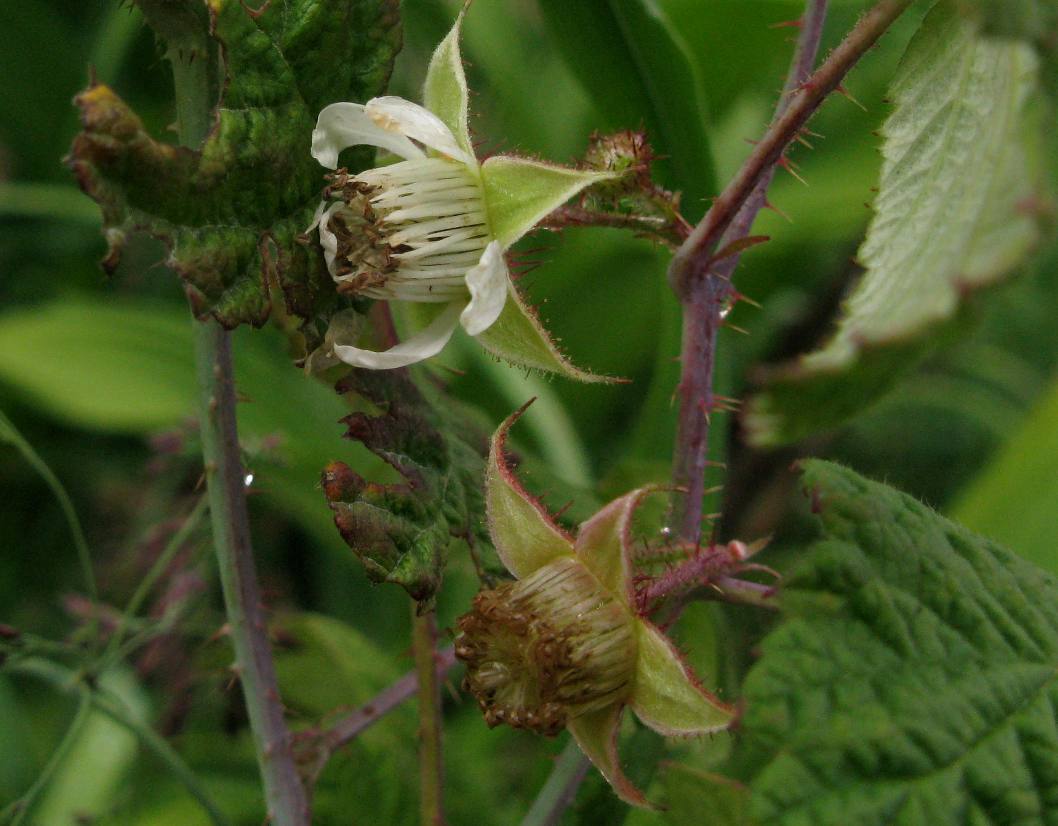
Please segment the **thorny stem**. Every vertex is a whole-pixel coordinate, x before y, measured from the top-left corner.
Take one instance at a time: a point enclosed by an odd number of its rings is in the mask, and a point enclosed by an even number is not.
[[[431,611],[421,615],[413,614],[413,646],[418,693],[420,785],[420,821],[423,826],[440,826],[444,825],[443,787],[441,684],[437,672],[437,629],[435,613]]]
[[[200,403],[200,425],[213,538],[235,660],[233,669],[240,679],[264,789],[268,817],[275,826],[308,826],[310,817],[307,799],[294,762],[291,736],[284,718],[252,551],[244,485],[245,471],[241,461],[236,421],[236,404],[230,334],[214,321],[193,322]],[[213,121],[213,54],[215,50],[201,25],[201,14],[186,4],[157,2],[140,3],[148,20],[169,43],[168,56],[173,67],[179,141],[183,146],[199,147],[206,138]]]
[[[674,256],[669,269],[669,280],[685,307],[679,391],[680,402],[672,481],[688,492],[674,501],[672,521],[682,540],[697,545],[701,540],[701,507],[704,496],[710,413],[716,409],[712,388],[717,336],[726,305],[736,296],[729,279],[738,259],[732,258],[718,262],[713,259],[717,249],[745,235],[765,200],[767,185],[788,144],[797,138],[806,123],[828,94],[838,88],[845,75],[913,0],[882,0],[869,10],[814,74],[803,80],[806,70],[814,63],[826,9],[826,0],[808,0],[791,69],[772,124],[741,168]]]
[[[284,717],[253,558],[245,494],[245,470],[241,462],[235,415],[236,405],[230,334],[213,321],[194,322],[194,335],[201,404],[200,423],[214,543],[227,615],[229,633],[235,656],[233,671],[239,677],[255,745],[270,821],[277,826],[307,826],[310,818],[307,799],[294,762],[291,736]]]
[[[671,222],[660,216],[648,216],[633,214],[624,214],[591,210],[576,206],[569,205],[558,208],[543,219],[538,226],[550,229],[559,230],[572,226],[601,226],[632,230],[640,235],[663,243],[671,249],[676,249],[688,236],[691,227],[685,222]]]

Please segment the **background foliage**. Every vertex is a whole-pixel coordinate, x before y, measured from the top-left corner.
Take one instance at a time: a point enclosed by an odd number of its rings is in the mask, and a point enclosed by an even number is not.
[[[113,278],[104,278],[96,263],[105,253],[96,206],[78,191],[61,161],[78,126],[71,98],[85,85],[87,64],[141,115],[150,134],[163,137],[174,116],[168,67],[137,12],[114,4],[24,0],[0,5],[0,28],[8,34],[0,65],[0,407],[69,490],[92,548],[104,603],[121,607],[196,500],[199,469],[190,332],[185,298],[155,241],[132,239]],[[800,453],[829,457],[910,493],[1052,572],[1058,572],[1052,520],[1058,506],[1058,330],[1058,252],[1047,246],[1016,279],[978,295],[951,341],[937,345],[891,394],[860,417],[799,447],[750,451],[734,422],[715,450],[728,461],[722,537],[781,533],[765,562],[787,571],[812,526],[789,464]],[[463,38],[481,151],[512,150],[565,161],[582,153],[591,130],[656,125],[655,148],[675,160],[659,170],[665,185],[684,190],[687,215],[697,217],[767,122],[790,55],[790,29],[773,27],[801,13],[795,0],[658,0],[680,35],[677,42],[643,16],[651,3],[599,3],[600,22],[585,46],[567,43],[569,4],[541,0],[477,0]],[[542,262],[522,279],[570,354],[593,371],[631,377],[632,385],[604,386],[550,382],[497,365],[463,339],[431,367],[455,396],[482,409],[488,429],[534,394],[540,398],[522,433],[527,479],[573,520],[628,486],[668,476],[679,318],[664,276],[666,255],[646,242],[595,228],[532,236],[520,248],[524,262]],[[307,726],[339,707],[360,703],[410,668],[407,597],[396,586],[373,586],[335,528],[319,483],[320,469],[337,458],[377,482],[395,479],[367,449],[342,439],[349,403],[292,367],[289,337],[272,326],[236,333],[241,429],[252,478],[251,514],[263,582],[276,619],[282,693],[296,720]],[[720,376],[727,395],[745,397],[761,364],[782,361],[819,343],[850,280],[880,169],[877,137],[889,80],[925,9],[916,6],[854,72],[847,84],[864,109],[835,97],[811,126],[825,138],[793,154],[809,187],[780,172],[770,198],[791,220],[766,211],[754,230],[773,238],[744,257],[737,284],[763,308],[740,306],[721,336]],[[262,810],[256,769],[240,703],[227,674],[219,598],[203,528],[198,525],[147,607],[156,616],[179,610],[182,632],[161,636],[103,675],[109,689],[167,735],[235,823],[259,824]],[[0,443],[0,621],[51,639],[67,639],[84,617],[84,588],[67,526],[48,488],[19,451]],[[157,758],[144,757],[133,735],[92,711],[33,812],[36,823],[64,825],[83,812],[103,823],[188,824],[203,822],[201,811]],[[561,745],[504,729],[488,732],[472,705],[453,694],[446,704],[447,809],[451,823],[516,822],[526,811]],[[408,706],[370,730],[328,767],[315,797],[317,823],[416,822],[414,708]],[[15,798],[40,775],[76,705],[34,681],[0,674],[0,802]],[[596,777],[586,783],[568,821],[689,822],[724,743],[717,739],[668,752],[681,762],[654,775],[651,793],[669,800],[668,813],[626,813]],[[722,631],[736,651],[747,652],[764,629],[741,612],[698,605],[678,628],[697,664],[733,694],[750,660],[710,644]],[[391,91],[415,100],[429,54],[450,25],[455,5],[435,0],[405,0],[404,41]],[[442,627],[463,610],[477,585],[470,558],[454,553],[438,603]],[[642,51],[679,54],[698,83],[655,77]],[[833,1],[823,50],[847,30],[867,3]],[[646,785],[661,744],[637,732],[630,775]],[[741,799],[711,789],[732,816],[739,823]]]

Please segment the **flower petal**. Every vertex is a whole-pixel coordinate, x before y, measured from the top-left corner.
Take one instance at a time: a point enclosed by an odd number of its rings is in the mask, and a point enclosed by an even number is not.
[[[563,356],[512,283],[508,279],[508,297],[498,318],[487,330],[477,336],[476,340],[488,351],[500,359],[519,366],[560,374],[566,377],[586,382],[621,382],[621,379],[593,374],[579,369]]]
[[[541,503],[525,490],[507,462],[504,452],[508,430],[524,411],[525,406],[512,415],[500,426],[492,437],[485,481],[486,510],[490,534],[499,557],[510,572],[519,579],[560,557],[573,555],[573,541],[551,518]]]
[[[648,621],[637,621],[638,657],[635,682],[630,702],[637,716],[646,724],[663,735],[670,736],[696,735],[720,731],[728,727],[734,718],[734,709],[706,691],[668,639]]]
[[[619,176],[613,173],[575,169],[517,157],[498,155],[488,158],[482,165],[481,170],[488,217],[493,235],[508,247],[524,235],[544,217],[591,184]]]
[[[379,352],[366,350],[350,346],[335,345],[334,349],[335,355],[344,362],[353,366],[371,369],[391,369],[401,367],[427,359],[439,353],[451,337],[458,324],[464,304],[460,301],[452,303],[442,312],[421,332],[385,351]]]
[[[641,488],[617,499],[607,505],[580,526],[575,546],[576,554],[602,584],[626,605],[631,605],[634,599],[631,579],[632,567],[630,537],[631,521],[636,509],[644,496],[651,492],[652,488]]]
[[[469,155],[474,155],[468,129],[468,90],[459,45],[462,23],[466,10],[465,5],[447,36],[439,44],[430,61],[423,90],[423,101],[426,108],[437,115],[448,127],[463,150]]]
[[[363,104],[340,102],[326,106],[320,113],[316,127],[312,134],[312,155],[324,167],[334,170],[337,166],[339,153],[344,149],[356,145],[369,145],[382,148],[409,160],[425,157],[423,152],[406,137],[386,130],[376,125],[366,113]]]
[[[372,99],[364,106],[368,116],[380,129],[410,138],[435,151],[469,165],[477,166],[474,156],[460,147],[448,126],[433,113],[419,105],[396,96],[385,96]]]
[[[567,728],[576,740],[580,748],[602,774],[620,798],[628,804],[645,808],[653,808],[642,793],[624,774],[621,769],[617,752],[617,738],[622,710],[620,703],[579,716],[567,724]]]
[[[329,220],[333,214],[344,206],[343,202],[337,201],[327,205],[325,209],[326,201],[317,210],[317,216],[313,222],[313,226],[318,225],[319,237],[327,268],[333,278],[338,278],[335,274],[335,264],[338,243],[336,235],[329,229]]]
[[[493,241],[486,246],[479,263],[466,273],[466,283],[471,295],[471,300],[462,313],[461,322],[467,333],[472,336],[477,336],[493,324],[502,312],[507,297],[509,276],[499,241]]]

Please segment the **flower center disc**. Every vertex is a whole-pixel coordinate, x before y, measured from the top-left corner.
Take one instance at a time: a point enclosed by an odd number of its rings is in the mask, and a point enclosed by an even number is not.
[[[554,561],[522,580],[478,593],[472,611],[458,620],[462,635],[456,642],[456,655],[468,665],[464,686],[475,695],[490,727],[503,723],[550,735],[557,734],[571,718],[622,701],[630,689],[636,660],[636,644],[629,613],[597,581],[579,561],[569,558]]]

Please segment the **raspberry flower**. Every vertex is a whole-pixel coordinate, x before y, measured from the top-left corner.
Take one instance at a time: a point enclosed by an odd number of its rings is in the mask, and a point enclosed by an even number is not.
[[[523,488],[503,457],[508,430],[521,414],[519,410],[500,427],[492,439],[486,479],[486,503],[491,536],[503,563],[518,580],[478,594],[471,612],[460,618],[456,654],[467,666],[464,686],[475,695],[490,727],[503,723],[553,736],[565,727],[623,801],[647,807],[646,799],[621,771],[616,748],[620,721],[626,705],[649,727],[667,736],[690,736],[720,731],[730,724],[734,711],[704,689],[668,639],[638,611],[632,585],[631,522],[637,506],[650,489],[638,489],[610,503],[580,526],[576,537],[569,536]]]
[[[392,95],[364,103],[333,103],[322,110],[312,137],[312,154],[325,168],[336,169],[340,150],[357,145],[379,146],[404,160],[350,176],[342,170],[331,176],[332,183],[314,221],[329,271],[343,292],[383,300],[408,302],[426,324],[420,332],[382,353],[336,343],[333,354],[350,365],[375,369],[398,368],[437,355],[460,324],[491,353],[510,362],[590,381],[606,380],[576,369],[563,357],[513,285],[503,253],[545,216],[593,183],[614,177],[614,173],[557,166],[502,154],[478,163],[468,133],[468,92],[459,49],[459,36],[464,10],[431,59],[424,87],[424,107]]]

